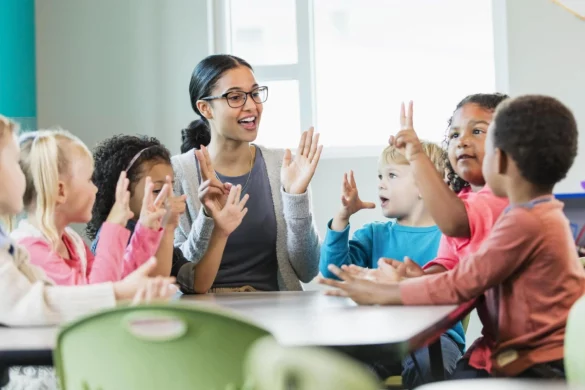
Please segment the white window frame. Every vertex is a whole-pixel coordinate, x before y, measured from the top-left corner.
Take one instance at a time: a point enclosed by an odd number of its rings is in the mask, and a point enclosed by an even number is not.
[[[294,80],[298,82],[299,88],[300,127],[299,134],[313,125],[318,132],[315,79],[314,22],[314,0],[295,0],[296,6],[297,56],[297,64],[259,66],[252,63],[257,78],[267,81],[279,81]],[[230,0],[207,0],[208,17],[210,29],[208,46],[211,53],[232,53]],[[495,72],[496,86],[503,90],[507,90],[504,80],[507,75],[507,66],[503,63],[506,59],[502,54],[507,48],[504,37],[499,36],[496,28],[501,17],[500,3],[504,0],[492,0],[492,5],[494,22],[494,52],[496,63]],[[354,158],[379,156],[385,144],[377,145],[343,146],[324,147],[321,158]],[[286,145],[287,147],[295,149],[296,145]]]
[[[256,76],[265,81],[279,81],[294,80],[298,82],[299,90],[300,124],[299,135],[311,126],[315,126],[317,132],[316,115],[315,82],[314,77],[314,33],[313,0],[296,0],[297,63],[284,65],[253,65]],[[212,53],[232,53],[231,30],[230,0],[208,0],[208,5],[210,25],[209,38],[209,48]],[[356,157],[356,148],[344,147],[326,147],[321,158],[334,157],[346,157],[350,154]],[[375,154],[367,148],[363,148],[367,155],[377,155],[380,148],[376,147]],[[286,145],[293,148],[297,145]]]

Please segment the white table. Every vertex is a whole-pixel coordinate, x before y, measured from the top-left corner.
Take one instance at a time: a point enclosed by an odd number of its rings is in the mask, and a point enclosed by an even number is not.
[[[279,342],[285,345],[296,346],[317,346],[334,347],[359,358],[372,355],[372,347],[382,347],[384,354],[392,353],[402,356],[411,351],[426,345],[452,325],[452,316],[458,306],[404,307],[376,307],[358,306],[348,299],[324,296],[321,292],[276,292],[274,293],[250,293],[191,295],[179,296],[180,303],[204,306],[208,305],[217,306],[236,313],[272,332]],[[53,363],[51,357],[58,331],[58,327],[0,328],[0,366],[21,365],[48,365]]]
[[[326,296],[319,292],[280,292],[276,293],[244,293],[196,295],[185,295],[180,298],[181,302],[197,305],[210,305],[230,310],[270,331],[281,344],[293,346],[319,346],[334,347],[406,344],[411,341],[415,342],[426,334],[441,331],[441,324],[458,306],[397,306],[391,307],[369,306],[359,306],[349,299]]]

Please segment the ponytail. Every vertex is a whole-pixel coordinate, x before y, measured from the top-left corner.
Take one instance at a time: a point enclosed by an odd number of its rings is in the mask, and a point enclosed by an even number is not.
[[[30,153],[30,170],[34,187],[36,190],[35,218],[39,228],[55,250],[60,240],[55,224],[55,210],[59,187],[59,150],[57,142],[53,133],[49,132],[39,132],[37,136],[32,143]]]
[[[20,138],[21,152],[20,164],[26,178],[26,187],[24,197],[24,206],[28,213],[34,213],[34,218],[41,232],[55,250],[61,239],[55,225],[55,213],[59,188],[59,182],[60,174],[66,173],[70,166],[71,156],[67,156],[65,143],[71,143],[85,151],[91,159],[91,154],[85,145],[76,137],[67,131],[59,130],[42,130],[25,134]]]
[[[198,119],[192,122],[185,128],[181,130],[182,138],[181,153],[185,153],[193,149],[199,149],[203,146],[209,145],[211,138],[211,134],[207,123],[202,119]]]

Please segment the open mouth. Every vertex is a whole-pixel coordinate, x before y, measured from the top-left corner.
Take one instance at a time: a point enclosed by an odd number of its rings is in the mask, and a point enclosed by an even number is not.
[[[257,126],[257,118],[254,116],[250,116],[237,120],[239,124],[247,130],[255,130]]]
[[[475,157],[471,155],[465,154],[463,154],[457,157],[457,161],[466,160],[476,159],[475,158]]]
[[[387,198],[382,196],[378,197],[380,198],[381,206],[383,207],[389,203],[389,198]]]

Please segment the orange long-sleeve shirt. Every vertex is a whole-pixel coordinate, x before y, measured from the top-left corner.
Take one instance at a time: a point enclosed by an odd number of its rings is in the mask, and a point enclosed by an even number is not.
[[[538,198],[527,204],[512,206],[504,212],[487,238],[476,253],[461,260],[457,267],[447,272],[404,281],[400,285],[400,293],[404,304],[410,305],[462,303],[485,294],[485,298],[479,301],[477,309],[484,328],[484,337],[474,344],[469,353],[470,364],[476,368],[516,375],[536,364],[562,359],[565,329],[568,312],[575,301],[585,293],[585,271],[578,261],[568,221],[562,212],[563,204],[551,197]]]

